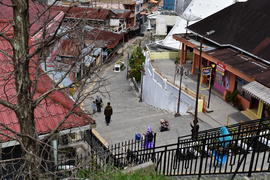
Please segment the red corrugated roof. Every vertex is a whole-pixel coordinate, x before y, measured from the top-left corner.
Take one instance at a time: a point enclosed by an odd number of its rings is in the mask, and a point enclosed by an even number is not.
[[[68,18],[89,19],[104,20],[109,19],[109,17],[110,15],[115,16],[115,12],[114,14],[111,10],[106,9],[96,8],[72,7],[73,8],[62,6],[53,6],[52,8],[55,12],[62,11],[66,13],[66,17]]]
[[[83,112],[80,107],[73,108],[74,102],[68,95],[61,91],[56,91],[52,93],[39,104],[35,110],[35,114],[36,130],[39,135],[48,133],[54,129],[64,120],[71,109],[73,113],[68,117],[60,127],[60,130],[83,126],[95,122],[91,117]],[[16,98],[15,82],[14,77],[9,73],[13,72],[12,60],[0,53],[0,98],[10,102],[11,103],[16,104]],[[7,141],[13,138],[7,137],[9,136],[14,136],[11,131],[7,129],[11,129],[16,132],[20,132],[20,127],[15,113],[2,105],[0,105],[0,141]],[[50,89],[53,85],[52,80],[45,74],[38,79],[37,89],[34,97],[36,98]],[[6,52],[11,55],[12,53],[11,47],[9,43],[1,38],[0,41],[0,49]],[[31,62],[30,74],[34,74],[36,69],[35,64],[36,59],[32,59]],[[31,49],[32,52],[35,49]],[[6,137],[4,134],[8,135]],[[7,128],[3,127],[6,126]]]
[[[80,107],[77,107],[73,109],[74,101],[70,99],[68,95],[61,91],[56,91],[52,93],[39,104],[35,110],[35,114],[36,128],[38,134],[44,134],[48,133],[55,128],[63,121],[66,116],[72,108],[74,113],[60,126],[60,130],[83,126],[92,123],[96,123],[93,119],[82,111]],[[14,104],[16,103],[16,93],[14,79],[12,75],[10,78],[10,74],[13,70],[11,62],[13,62],[8,58],[0,53],[0,98],[8,101]],[[19,132],[20,128],[17,119],[16,114],[12,111],[0,104],[0,123],[15,131]],[[38,97],[52,87],[53,83],[47,75],[42,75],[44,76],[40,77],[37,85],[37,89],[35,97]],[[6,40],[0,39],[0,49],[5,51],[10,52],[10,46]],[[12,135],[13,136],[11,132],[0,126],[1,134],[4,133]],[[6,141],[10,138],[0,135],[1,141]],[[32,64],[34,64],[33,61],[32,59]]]
[[[5,32],[6,37],[7,36],[11,36],[13,33],[13,28],[10,22],[6,20],[0,20],[0,32]]]
[[[88,32],[85,32],[86,39],[92,40],[98,43],[98,41],[103,41],[103,45],[104,43],[107,48],[115,48],[120,42],[123,38],[123,35],[121,34],[119,34],[108,31],[101,30],[97,29],[94,29]]]
[[[121,13],[117,13],[116,18],[125,19],[130,17],[132,13],[131,11],[126,11],[128,12]]]
[[[50,10],[47,11],[47,7],[48,8],[46,5],[35,2],[35,3],[31,0],[29,0],[29,15],[31,26],[30,30],[30,34],[33,35],[39,31],[44,25],[49,23],[50,21],[51,20],[61,12],[57,11],[59,12],[50,9]],[[13,18],[13,12],[11,7],[3,6],[5,5],[0,5],[0,21],[4,19],[5,20],[12,20]],[[3,2],[7,4],[11,4],[10,0],[0,0]]]
[[[70,39],[66,39],[64,40],[63,40],[60,47],[59,48],[58,54],[62,56],[79,56],[80,52],[79,45],[79,43],[76,43],[74,40]]]

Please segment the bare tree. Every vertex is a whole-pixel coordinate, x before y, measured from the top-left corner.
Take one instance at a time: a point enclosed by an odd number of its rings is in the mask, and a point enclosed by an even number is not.
[[[1,23],[0,38],[0,76],[0,112],[8,112],[16,115],[16,120],[10,120],[2,121],[0,125],[1,129],[0,136],[1,142],[9,141],[13,140],[19,143],[22,152],[20,170],[18,177],[23,177],[26,179],[39,179],[41,172],[45,154],[48,153],[46,148],[51,147],[50,141],[57,137],[57,133],[66,127],[70,127],[77,122],[72,122],[72,118],[77,116],[91,124],[96,123],[92,118],[83,112],[79,106],[83,101],[99,91],[99,87],[103,84],[104,80],[96,73],[100,66],[84,66],[86,54],[81,53],[85,46],[84,42],[83,29],[86,23],[80,18],[71,22],[65,21],[65,15],[71,7],[64,13],[51,10],[52,6],[43,5],[33,0],[1,0],[0,5],[13,14],[10,14],[12,18],[5,22]],[[61,116],[56,113],[55,118],[62,118],[53,126],[49,124],[51,122],[43,122],[44,124],[48,123],[45,139],[40,139],[40,133],[37,127],[42,115],[37,113],[38,109],[43,109],[47,113],[51,113],[50,108],[54,108],[54,104],[59,99],[70,99],[66,94],[71,88],[77,88],[73,96],[74,102],[60,105],[69,111],[62,112]],[[54,60],[50,60],[49,55],[63,39],[72,39],[77,53],[74,54],[72,58],[68,58],[59,62]],[[73,72],[81,75],[66,85],[62,84]],[[96,84],[91,91],[86,90],[89,84]],[[19,129],[12,129],[18,124]],[[88,53],[95,47],[90,47]],[[55,80],[53,83],[49,77]]]

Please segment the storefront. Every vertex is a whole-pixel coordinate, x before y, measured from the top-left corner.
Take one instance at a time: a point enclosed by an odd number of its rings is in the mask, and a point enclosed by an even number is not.
[[[244,91],[242,87],[248,84],[256,79],[260,77],[262,82],[268,82],[265,77],[270,75],[270,66],[266,65],[258,60],[254,58],[244,54],[234,49],[221,47],[222,48],[212,47],[206,44],[203,44],[203,48],[201,54],[201,83],[207,86],[212,82],[212,88],[225,100],[227,100],[240,110],[245,110],[249,109],[251,113],[255,115],[252,119],[264,116],[263,115],[264,108],[267,112],[269,108],[265,108],[263,106],[261,101],[255,98],[245,91]],[[188,47],[193,49],[193,54],[191,74],[196,74],[198,71],[200,60],[200,50],[198,44],[194,43],[195,41],[191,35],[190,39],[185,37],[185,35],[175,35],[174,38],[182,43],[182,47]],[[186,51],[181,51],[180,63],[186,63]],[[209,72],[209,68],[213,65],[215,65],[215,70],[212,69],[212,73]],[[269,72],[268,74],[262,74]],[[212,79],[213,81],[209,80]]]
[[[214,84],[214,87],[217,91],[223,95],[227,89],[229,89],[230,86],[229,79],[230,81],[229,77],[230,79],[230,74],[226,69],[225,65],[220,63],[217,63],[216,68]]]
[[[248,118],[253,120],[263,118],[269,117],[270,113],[270,107],[269,109],[270,101],[270,89],[267,87],[255,81],[253,81],[243,86],[242,89],[251,96],[250,107],[244,111],[241,112],[248,117]]]

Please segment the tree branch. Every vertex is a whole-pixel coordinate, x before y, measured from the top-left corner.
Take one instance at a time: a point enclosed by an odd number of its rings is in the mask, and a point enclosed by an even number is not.
[[[0,99],[0,104],[14,111],[16,111],[17,108],[16,105],[13,104],[9,102],[2,99]]]
[[[5,3],[1,1],[0,0],[0,5],[3,5],[8,7],[12,7],[13,9],[14,5]]]

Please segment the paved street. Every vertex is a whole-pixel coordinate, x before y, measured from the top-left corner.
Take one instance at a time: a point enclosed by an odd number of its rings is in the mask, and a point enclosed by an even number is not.
[[[126,70],[117,73],[112,71],[114,65],[111,65],[105,69],[102,76],[108,79],[107,87],[102,88],[110,93],[103,97],[104,106],[109,100],[113,108],[113,112],[112,121],[110,125],[106,126],[104,118],[103,112],[97,113],[93,116],[97,123],[97,131],[106,139],[109,144],[113,144],[134,138],[135,133],[143,133],[147,128],[147,126],[151,126],[156,133],[157,131],[157,144],[160,145],[177,142],[177,137],[180,136],[190,134],[190,123],[193,119],[192,115],[183,116],[175,118],[173,114],[162,110],[157,109],[144,103],[140,103],[135,91],[130,85],[128,80],[126,80]],[[170,123],[171,130],[166,132],[159,132],[160,120],[162,118],[167,119]],[[200,130],[202,130],[210,128],[210,125],[200,121]],[[92,106],[85,106],[86,108],[90,108]],[[89,100],[85,105],[89,104]]]
[[[225,125],[227,125],[227,123],[232,124],[238,123],[238,122],[234,120],[229,120],[231,121],[227,122],[228,118],[228,115],[235,113],[240,111],[229,104],[221,98],[217,94],[213,89],[211,96],[210,110],[214,111],[210,113],[198,113],[199,118],[215,127],[219,127]],[[153,65],[156,69],[159,72],[170,81],[173,82],[174,78],[175,64],[173,60],[172,60],[166,59],[168,60],[156,60],[152,62]],[[193,75],[189,75],[188,77],[184,75],[183,80],[182,87],[186,87],[193,91],[193,92],[197,92],[196,91],[197,82],[196,81],[197,77]],[[207,101],[208,101],[208,97],[209,93],[208,89],[204,89],[199,92],[205,96]],[[179,85],[179,81],[180,77],[176,76],[175,84]],[[187,65],[191,66],[191,63]]]

